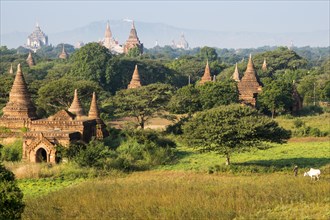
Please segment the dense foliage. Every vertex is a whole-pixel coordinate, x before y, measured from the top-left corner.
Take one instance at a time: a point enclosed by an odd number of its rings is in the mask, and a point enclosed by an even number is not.
[[[231,105],[227,106],[222,106],[198,113],[186,123],[183,127],[185,137],[189,146],[193,146],[205,151],[213,151],[225,156],[228,166],[230,163],[230,157],[235,152],[241,152],[259,146],[264,142],[282,142],[290,137],[289,132],[278,126],[276,122],[262,115],[252,108],[238,105]]]
[[[139,88],[123,90],[117,92],[113,99],[114,104],[116,113],[118,117],[123,117],[129,116],[135,118],[138,126],[144,129],[146,122],[152,117],[157,116],[155,115],[161,116],[164,112],[166,106],[170,99],[173,90],[172,86],[165,84],[150,84],[150,85],[139,87]]]
[[[0,219],[21,219],[21,214],[23,213],[25,205],[24,206],[23,198],[23,194],[20,189],[19,189],[15,180],[14,174],[11,171],[7,170],[0,162]]]

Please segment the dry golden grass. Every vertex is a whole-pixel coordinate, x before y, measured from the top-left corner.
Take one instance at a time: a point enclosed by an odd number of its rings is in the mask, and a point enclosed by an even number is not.
[[[203,173],[165,171],[136,172],[126,177],[110,177],[106,179],[90,181],[36,198],[32,198],[27,200],[23,219],[234,219],[302,219],[306,218],[319,219],[330,219],[330,212],[330,197],[329,176],[318,181],[312,181],[308,178],[298,177],[282,174],[256,174],[248,176],[235,176],[227,174],[217,175],[210,175]]]

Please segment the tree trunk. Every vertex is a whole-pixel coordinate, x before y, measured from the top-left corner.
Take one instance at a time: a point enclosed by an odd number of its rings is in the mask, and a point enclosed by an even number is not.
[[[226,154],[226,165],[230,165],[230,158],[229,154]]]
[[[272,117],[273,120],[275,114],[275,110],[273,110],[271,111]]]

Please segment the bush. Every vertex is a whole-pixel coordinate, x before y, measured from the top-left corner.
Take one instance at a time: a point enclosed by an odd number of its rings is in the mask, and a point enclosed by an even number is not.
[[[10,171],[8,171],[1,163],[0,165],[0,215],[0,219],[20,219],[23,212],[25,206],[22,199],[23,199],[23,194],[19,188],[18,187],[15,180],[14,174]]]
[[[106,162],[107,158],[111,158],[116,157],[116,152],[110,149],[101,142],[97,141],[92,141],[88,145],[87,144],[85,149],[80,150],[74,158],[74,160],[79,166],[83,167],[87,167],[104,168],[105,160]]]
[[[157,165],[165,164],[173,160],[174,154],[173,148],[169,147],[168,145],[164,146],[160,146],[155,142],[150,141],[142,143],[139,143],[135,138],[130,138],[125,142],[117,149],[118,155],[122,163],[123,169],[127,171],[136,170],[144,170]]]
[[[305,116],[314,115],[318,115],[323,113],[323,108],[319,106],[305,106],[307,107],[303,107],[303,109],[301,109],[298,113],[299,116]]]
[[[21,141],[17,141],[10,145],[4,146],[1,150],[1,155],[0,153],[1,159],[1,160],[6,161],[20,161],[22,157],[22,141],[20,140]]]

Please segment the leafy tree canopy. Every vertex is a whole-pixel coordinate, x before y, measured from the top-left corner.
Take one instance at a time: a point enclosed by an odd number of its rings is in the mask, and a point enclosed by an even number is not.
[[[130,89],[118,91],[114,97],[113,101],[115,106],[117,116],[122,117],[131,117],[135,118],[139,126],[144,130],[145,123],[151,118],[156,115],[161,116],[171,97],[173,89],[170,85],[166,84],[162,84],[156,83],[134,89]]]
[[[230,165],[230,158],[233,153],[245,151],[255,147],[261,146],[262,142],[275,142],[280,143],[288,139],[291,135],[285,130],[277,125],[278,123],[269,118],[258,113],[256,110],[249,107],[238,105],[230,105],[228,106],[222,106],[198,113],[183,126],[184,135],[185,139],[189,145],[204,151],[212,151],[225,156],[227,165]]]
[[[293,102],[292,94],[293,92],[293,85],[280,80],[272,80],[268,78],[268,80],[264,79],[264,86],[262,91],[258,96],[258,102],[263,110],[264,109],[265,109],[271,112],[272,118],[275,116],[276,112],[282,112],[289,111],[292,106]]]
[[[38,94],[37,104],[39,108],[41,108],[47,112],[48,114],[52,114],[62,109],[68,109],[71,104],[73,99],[74,89],[78,89],[79,98],[85,110],[88,111],[90,105],[92,94],[95,91],[98,95],[99,98],[107,95],[97,83],[91,81],[83,80],[78,80],[74,78],[69,77],[65,77],[54,81],[51,81],[45,84],[39,89]]]
[[[106,76],[107,72],[107,65],[112,56],[108,49],[101,45],[97,43],[89,43],[82,47],[74,53],[72,55],[70,59],[72,66],[71,71],[68,73],[73,76],[78,77],[85,80],[91,80],[99,83],[102,87],[106,86],[109,80]]]

